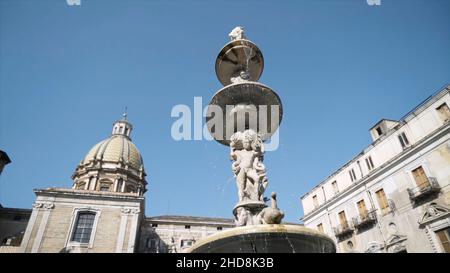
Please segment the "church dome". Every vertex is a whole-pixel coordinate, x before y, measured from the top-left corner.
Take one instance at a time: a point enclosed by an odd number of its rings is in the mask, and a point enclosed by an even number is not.
[[[115,122],[113,126],[112,135],[108,138],[98,143],[92,147],[78,166],[72,176],[74,181],[73,188],[75,189],[97,191],[107,191],[127,193],[133,193],[141,195],[145,193],[147,183],[145,179],[146,175],[141,154],[130,138],[131,132],[133,128],[132,124],[128,122],[126,113],[122,119]]]
[[[125,164],[128,164],[132,167],[138,170],[144,167],[142,158],[140,152],[134,144],[129,138],[122,135],[112,135],[111,137],[100,142],[93,147],[87,154],[83,160],[81,164],[87,164],[92,161],[101,161],[115,163],[121,162]]]

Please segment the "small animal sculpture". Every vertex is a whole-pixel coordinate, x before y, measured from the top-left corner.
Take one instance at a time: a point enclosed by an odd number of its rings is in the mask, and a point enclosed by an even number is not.
[[[271,207],[267,207],[262,210],[259,215],[259,219],[261,224],[280,224],[282,219],[284,218],[284,212],[277,208],[276,192],[272,192],[271,197]]]

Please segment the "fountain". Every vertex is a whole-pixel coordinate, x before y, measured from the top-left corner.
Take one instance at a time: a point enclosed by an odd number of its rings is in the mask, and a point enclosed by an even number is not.
[[[239,200],[233,210],[236,228],[219,232],[196,242],[187,252],[194,253],[297,253],[320,252],[325,253],[335,252],[336,248],[333,240],[324,234],[298,225],[281,224],[285,213],[279,209],[277,203],[277,195],[273,191],[271,195],[271,207],[265,206],[268,199],[263,196],[268,184],[265,166],[263,162],[265,150],[264,142],[270,139],[279,127],[283,114],[281,101],[278,95],[270,88],[258,82],[263,70],[264,64],[263,55],[257,46],[246,38],[243,27],[237,27],[229,34],[232,41],[225,45],[217,57],[215,66],[217,77],[224,87],[214,95],[208,107],[206,120],[208,129],[215,140],[224,145],[229,146],[232,163],[232,169],[236,179]]]

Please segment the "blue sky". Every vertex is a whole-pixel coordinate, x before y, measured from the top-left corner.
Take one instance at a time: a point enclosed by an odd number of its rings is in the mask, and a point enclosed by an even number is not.
[[[249,38],[259,46],[265,58],[265,69],[260,81],[274,89],[283,101],[284,114],[280,134],[280,148],[276,151],[266,153],[265,162],[268,169],[269,191],[278,191],[279,205],[286,213],[285,220],[295,222],[303,215],[299,197],[366,147],[371,142],[368,129],[382,118],[398,119],[431,94],[450,82],[450,0],[382,0],[380,6],[368,6],[365,0],[333,0],[259,1],[207,1],[81,0],[81,6],[68,6],[65,0],[0,0],[0,148],[9,154],[13,162],[6,167],[0,179],[0,202],[3,206],[29,208],[34,200],[33,188],[70,187],[72,182],[70,177],[77,165],[94,144],[109,136],[113,122],[121,117],[124,107],[128,107],[129,119],[134,125],[132,139],[143,155],[149,183],[146,195],[146,215],[174,214],[219,217],[232,217],[231,211],[237,200],[237,191],[231,170],[227,147],[212,141],[174,141],[169,133],[175,119],[170,116],[172,107],[180,103],[193,107],[194,96],[202,96],[204,106],[221,86],[215,75],[214,64],[216,56],[228,40],[227,34],[237,25],[245,26]]]

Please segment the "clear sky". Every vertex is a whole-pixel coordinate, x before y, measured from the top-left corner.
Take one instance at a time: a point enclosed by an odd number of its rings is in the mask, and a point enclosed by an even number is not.
[[[231,211],[237,201],[237,191],[232,172],[228,149],[214,141],[174,141],[169,133],[175,119],[170,116],[172,107],[180,103],[193,107],[194,96],[202,96],[204,106],[222,86],[216,77],[214,67],[215,59],[220,50],[228,41],[228,33],[237,25],[245,26],[247,36],[261,48],[265,59],[265,69],[260,81],[274,89],[283,100],[284,114],[280,134],[280,146],[278,150],[266,153],[265,162],[268,169],[269,186],[267,193],[278,191],[279,205],[286,213],[285,221],[297,222],[302,215],[301,196],[369,145],[371,141],[368,129],[382,118],[398,119],[434,92],[450,82],[450,0],[381,0],[381,6],[369,6],[365,0],[338,0],[252,1],[225,1],[81,0],[81,6],[68,6],[65,0],[0,0],[0,148],[9,154],[13,162],[5,168],[0,181],[0,203],[7,207],[30,208],[35,197],[32,188],[71,187],[71,176],[77,165],[93,145],[109,136],[113,122],[121,117],[124,107],[128,107],[129,119],[135,127],[131,137],[143,155],[149,183],[146,195],[146,216],[169,214],[220,217],[232,217]]]

